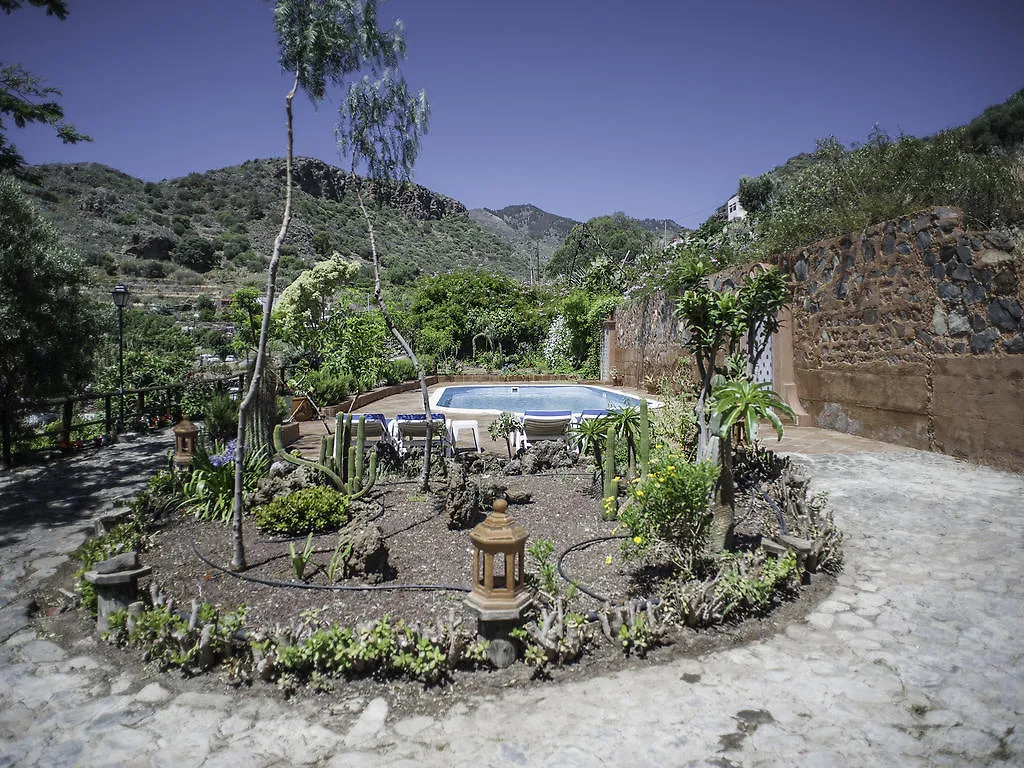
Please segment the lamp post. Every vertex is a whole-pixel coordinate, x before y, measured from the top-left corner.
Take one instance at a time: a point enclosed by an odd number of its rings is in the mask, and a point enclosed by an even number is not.
[[[118,433],[123,432],[124,428],[124,308],[128,305],[129,295],[129,289],[124,284],[119,284],[112,290],[112,297],[118,312],[119,346],[119,410]]]

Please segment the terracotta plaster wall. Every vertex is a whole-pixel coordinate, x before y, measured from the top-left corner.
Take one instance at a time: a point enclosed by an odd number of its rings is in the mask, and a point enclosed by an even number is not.
[[[794,288],[794,350],[798,395],[817,425],[918,448],[934,450],[1000,467],[1024,471],[1024,325],[1021,315],[1024,260],[1001,233],[966,231],[959,210],[940,207],[825,241],[779,257],[778,267],[791,275]]]

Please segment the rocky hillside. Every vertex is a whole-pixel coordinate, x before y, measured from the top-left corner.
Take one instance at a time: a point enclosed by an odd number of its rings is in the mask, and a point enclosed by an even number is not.
[[[531,204],[511,205],[500,209],[470,209],[469,214],[470,218],[491,233],[509,243],[518,257],[533,265],[535,274],[539,274],[555,250],[564,240],[573,226],[578,223],[574,220],[547,212]]]
[[[103,165],[88,163],[35,166],[24,186],[50,220],[95,271],[98,286],[124,280],[154,294],[225,294],[246,283],[260,283],[280,223],[284,188],[284,161],[268,159],[157,182],[145,182]],[[418,275],[466,266],[481,266],[524,278],[528,276],[528,260],[506,242],[474,221],[460,202],[411,183],[386,190],[386,202],[371,209],[388,279],[399,284]],[[295,162],[294,218],[282,253],[281,284],[285,284],[314,261],[336,251],[362,260],[365,279],[370,271],[370,245],[352,186],[344,171],[317,160],[301,158]],[[360,179],[366,192],[373,192],[371,183]]]

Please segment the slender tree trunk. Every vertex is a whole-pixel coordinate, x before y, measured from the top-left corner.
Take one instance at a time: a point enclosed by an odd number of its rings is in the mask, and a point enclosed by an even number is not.
[[[368,229],[374,268],[374,298],[382,314],[386,325],[402,348],[412,361],[417,371],[426,419],[427,432],[421,480],[421,489],[424,493],[430,490],[429,484],[433,435],[433,423],[425,372],[411,346],[396,326],[384,302],[381,288],[379,255],[376,248],[375,231],[369,214],[365,206],[360,186],[353,170],[351,176],[357,195],[359,205]]]
[[[268,269],[267,286],[256,358],[248,389],[239,407],[237,435],[234,454],[235,474],[232,520],[234,550],[231,566],[232,570],[241,571],[246,569],[242,524],[244,460],[245,453],[246,424],[259,390],[266,360],[272,308],[275,296],[276,280],[281,248],[290,224],[292,200],[293,121],[292,104],[298,85],[299,74],[296,70],[292,88],[286,97],[287,141],[286,164],[286,190],[284,212],[281,227],[274,243],[272,255]]]

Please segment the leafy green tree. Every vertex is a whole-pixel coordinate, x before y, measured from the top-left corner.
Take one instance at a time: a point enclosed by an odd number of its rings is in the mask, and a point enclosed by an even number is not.
[[[187,232],[171,252],[172,259],[180,265],[200,273],[206,273],[218,265],[219,261],[213,242],[194,232]]]
[[[739,435],[752,445],[756,441],[758,421],[763,418],[770,421],[780,441],[783,434],[783,426],[776,411],[793,417],[793,409],[782,400],[780,395],[772,389],[769,382],[754,382],[744,378],[739,378],[726,381],[713,390],[714,401],[713,410],[719,420],[718,437],[723,440],[729,437],[730,431],[737,426]]]
[[[359,265],[336,254],[333,258],[319,262],[301,274],[282,291],[276,310],[276,318],[279,322],[281,337],[307,353],[319,351],[324,342],[321,330],[339,290],[350,282],[358,271]]]
[[[243,354],[256,349],[259,338],[262,309],[259,290],[251,285],[237,289],[231,297],[228,311],[230,320],[235,325],[235,332],[233,346],[238,353]]]
[[[323,260],[327,259],[331,256],[332,250],[332,241],[329,233],[323,230],[319,230],[314,235],[312,241],[313,248],[316,256]]]
[[[86,276],[84,265],[61,245],[55,229],[31,206],[12,177],[0,174],[0,405],[9,404],[18,399],[34,399],[71,393],[88,380],[93,365],[93,353],[100,333],[97,309],[85,296]]]
[[[65,144],[91,141],[90,137],[77,131],[73,125],[65,121],[63,107],[52,98],[62,95],[58,88],[45,85],[43,80],[27,71],[19,65],[0,66],[0,171],[14,171],[24,166],[24,159],[13,144],[6,139],[4,117],[9,117],[16,127],[22,128],[31,123],[39,123],[52,126],[58,136]],[[63,20],[67,17],[66,3],[61,0],[30,0],[31,5],[45,9],[47,14]],[[0,10],[9,15],[23,5],[19,0],[0,0]]]
[[[466,356],[472,351],[474,336],[483,335],[494,345],[504,349],[538,342],[547,325],[541,314],[541,305],[535,292],[507,275],[485,270],[462,269],[420,279],[413,288],[407,318],[416,348],[431,354]]]
[[[555,251],[546,267],[548,274],[552,276],[571,276],[579,269],[586,270],[591,263],[600,259],[607,265],[623,265],[637,262],[641,257],[650,254],[654,246],[654,235],[641,227],[639,223],[620,212],[609,216],[596,217],[583,224],[575,225],[562,243]]]
[[[265,367],[281,249],[292,219],[293,181],[293,98],[301,88],[315,105],[323,99],[329,82],[340,87],[348,83],[349,96],[342,104],[338,132],[344,146],[352,148],[353,163],[359,157],[365,157],[373,175],[382,175],[390,163],[407,171],[415,157],[417,126],[381,108],[381,102],[373,98],[374,83],[369,77],[392,71],[406,52],[400,28],[385,31],[378,26],[376,0],[276,0],[273,13],[282,69],[292,74],[292,85],[285,98],[287,136],[285,200],[282,219],[267,271],[267,282],[257,355],[249,387],[241,402],[235,453],[235,484],[232,520],[234,539],[233,569],[246,569],[242,531],[243,484],[247,421],[256,401]],[[377,136],[384,139],[381,149],[374,149]],[[393,143],[386,137],[401,134]]]

